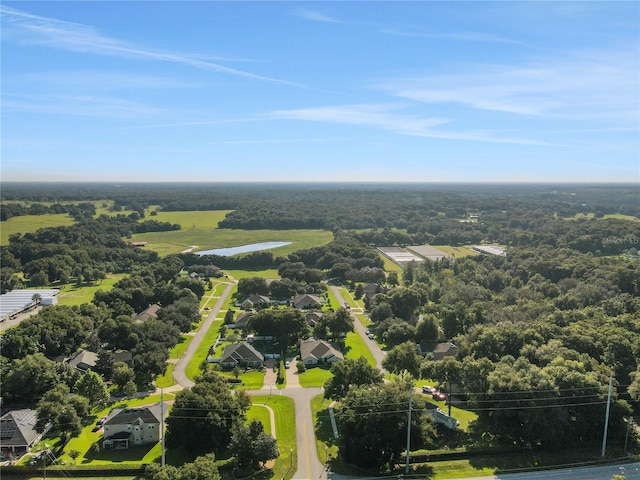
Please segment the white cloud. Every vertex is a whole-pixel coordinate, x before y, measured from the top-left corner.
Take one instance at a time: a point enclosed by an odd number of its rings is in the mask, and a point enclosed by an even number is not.
[[[392,29],[385,29],[381,32],[393,35],[400,36],[439,39],[454,40],[474,42],[495,43],[501,43],[525,46],[527,45],[525,43],[496,35],[480,32],[458,32],[436,33],[415,32]]]
[[[421,77],[405,78],[381,82],[376,86],[397,97],[430,104],[444,103],[459,104],[473,109],[531,116],[621,122],[628,125],[630,121],[637,125],[638,113],[638,85],[640,81],[637,47],[605,52],[585,52],[552,59],[538,59],[522,65],[469,65],[460,73],[427,75]]]
[[[268,118],[292,120],[300,120],[366,126],[404,135],[452,140],[466,140],[499,143],[538,145],[549,145],[546,143],[524,138],[497,137],[494,132],[477,130],[473,131],[448,131],[435,128],[452,121],[448,119],[429,117],[423,117],[396,112],[404,107],[396,104],[376,105],[359,105],[326,106],[310,108],[272,111],[264,116]]]
[[[328,23],[345,23],[337,19],[326,14],[322,13],[312,10],[304,8],[299,8],[293,11],[293,15],[304,19],[314,21]]]
[[[211,61],[206,60],[200,55],[156,51],[145,47],[138,46],[102,35],[92,27],[84,25],[31,14],[5,6],[0,6],[0,11],[4,23],[3,32],[5,39],[66,50],[99,55],[177,63],[199,69],[212,71],[255,80],[277,83],[299,87],[303,86],[294,82],[263,76],[242,70],[230,68]]]

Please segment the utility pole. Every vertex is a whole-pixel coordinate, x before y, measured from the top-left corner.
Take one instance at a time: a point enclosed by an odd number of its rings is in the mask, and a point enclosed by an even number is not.
[[[409,474],[410,452],[410,441],[411,419],[412,404],[413,388],[413,382],[409,382],[410,387],[409,396],[408,417],[407,434],[406,455],[406,459],[405,474]]]
[[[605,454],[607,438],[610,409],[612,390],[612,385],[613,371],[611,371],[608,392],[608,396],[605,417],[604,431],[603,438],[601,454],[601,457],[604,458]]]
[[[161,457],[161,466],[164,467],[165,465],[165,436],[164,413],[164,401],[163,388],[161,388],[161,429],[160,433],[161,437],[161,446],[162,450]]]
[[[625,436],[624,449],[624,455],[628,454],[627,453],[627,447],[629,432],[630,427],[634,422],[634,420],[632,416],[630,416],[627,420],[627,428]]]

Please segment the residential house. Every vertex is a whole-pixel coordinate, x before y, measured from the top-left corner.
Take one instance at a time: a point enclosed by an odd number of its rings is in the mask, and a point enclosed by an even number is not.
[[[457,346],[450,342],[442,343],[437,344],[433,351],[434,360],[440,360],[445,357],[450,356],[454,356],[457,354],[458,348]]]
[[[230,325],[231,328],[235,328],[242,329],[246,328],[250,319],[254,314],[253,312],[243,312],[239,313],[235,320],[233,325]]]
[[[259,307],[268,306],[270,303],[270,299],[268,296],[253,294],[242,302],[241,306],[246,309],[249,309],[255,307]]]
[[[223,368],[246,367],[251,367],[255,368],[263,366],[264,356],[251,345],[245,342],[226,346],[220,359],[220,364]]]
[[[333,363],[344,359],[343,354],[332,346],[331,344],[323,340],[316,340],[311,338],[300,343],[300,358],[307,366],[311,365]]]
[[[362,287],[363,296],[370,300],[378,293],[385,293],[389,290],[385,287],[375,283],[368,283]]]
[[[161,308],[159,304],[155,304],[147,306],[147,308],[133,317],[133,323],[142,323],[150,319],[158,319],[158,312]]]
[[[159,442],[162,438],[163,433],[161,430],[163,415],[166,416],[168,411],[168,404],[162,404],[161,402],[151,406],[136,408],[120,408],[112,410],[103,424],[104,432],[103,448],[108,449],[125,449],[132,445],[139,445]]]
[[[312,328],[314,328],[320,320],[324,313],[316,311],[312,311],[305,314],[305,319],[308,325]]]
[[[83,350],[79,353],[68,362],[71,366],[76,368],[81,371],[84,372],[95,369],[98,359],[98,354],[87,350]]]
[[[321,307],[323,303],[319,296],[310,294],[300,294],[295,297],[293,301],[293,306],[299,309],[312,308],[316,308]]]
[[[0,418],[0,458],[5,459],[13,459],[21,457],[29,451],[35,444],[39,442],[46,431],[48,431],[48,426],[43,433],[37,432],[35,428],[38,416],[37,411],[29,409],[22,409],[9,411]]]

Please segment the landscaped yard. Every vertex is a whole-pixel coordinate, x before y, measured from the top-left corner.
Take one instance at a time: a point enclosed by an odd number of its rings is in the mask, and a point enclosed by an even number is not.
[[[376,362],[368,347],[366,345],[361,335],[356,332],[349,332],[345,340],[345,348],[344,350],[345,358],[356,360],[362,356],[364,357],[371,366],[376,366]]]

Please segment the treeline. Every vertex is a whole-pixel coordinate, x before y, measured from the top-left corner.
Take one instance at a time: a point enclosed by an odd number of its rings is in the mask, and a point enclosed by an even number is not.
[[[96,209],[93,203],[85,202],[77,204],[66,204],[54,203],[50,205],[39,203],[31,203],[27,205],[20,203],[15,203],[3,202],[0,206],[0,221],[5,221],[15,216],[32,215],[63,214],[68,214],[76,219],[96,215]]]
[[[1,263],[0,286],[3,293],[23,285],[34,287],[44,286],[55,282],[68,283],[72,278],[80,285],[105,278],[107,273],[129,273],[136,266],[157,260],[157,253],[130,245],[125,239],[136,233],[152,231],[164,231],[180,229],[180,225],[150,220],[140,222],[137,214],[110,216],[102,215],[97,218],[83,217],[71,226],[44,228],[32,233],[10,235],[9,245],[0,248]],[[18,272],[24,273],[22,278],[18,277]]]

